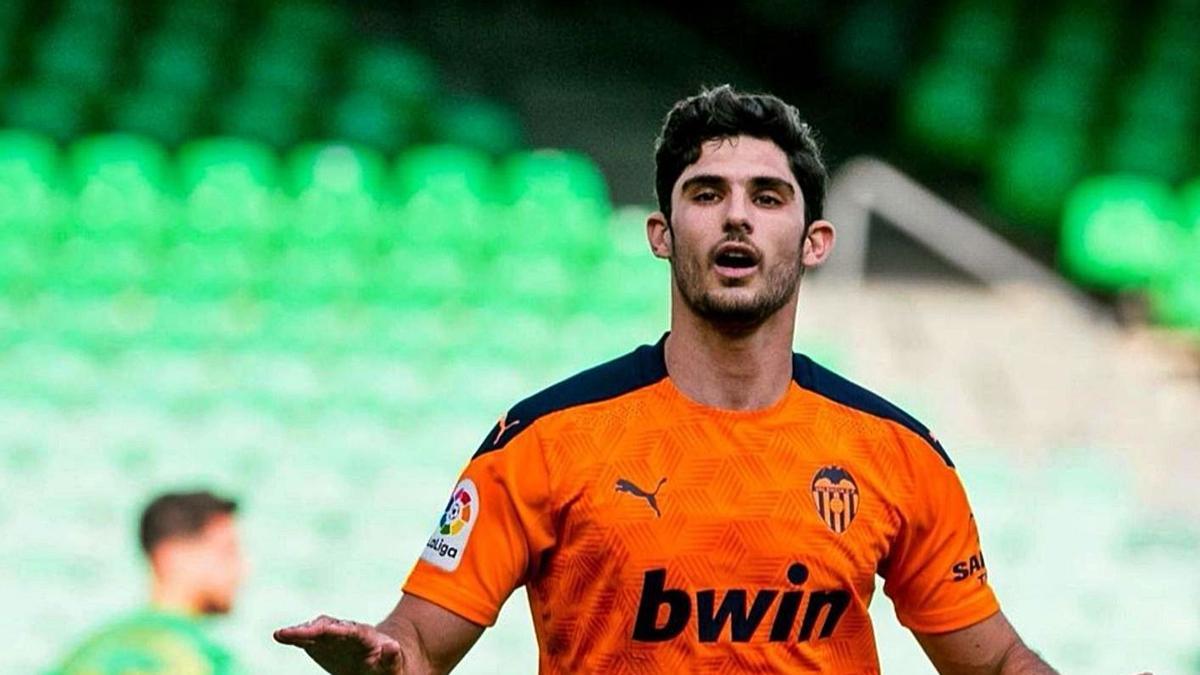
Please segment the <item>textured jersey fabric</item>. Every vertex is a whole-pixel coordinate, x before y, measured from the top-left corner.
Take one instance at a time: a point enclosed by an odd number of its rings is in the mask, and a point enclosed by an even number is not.
[[[792,382],[783,398],[769,408],[747,412],[716,409],[689,400],[670,382],[660,342],[568,379],[516,405],[493,428],[466,467],[435,530],[403,589],[479,624],[491,626],[508,595],[523,584],[528,592],[543,673],[768,672],[871,673],[880,670],[868,609],[878,574],[902,624],[918,632],[947,632],[980,622],[1000,609],[988,584],[975,522],[952,462],[926,428],[890,403],[795,354]]]

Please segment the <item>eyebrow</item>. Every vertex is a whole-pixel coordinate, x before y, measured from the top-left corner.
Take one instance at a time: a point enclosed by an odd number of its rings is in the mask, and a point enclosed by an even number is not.
[[[757,176],[750,179],[750,188],[755,189],[768,189],[777,191],[789,197],[795,196],[795,190],[790,183],[780,178],[769,176]],[[681,186],[681,193],[686,193],[692,189],[702,187],[720,188],[728,185],[728,181],[724,177],[712,174],[698,174],[687,179]]]

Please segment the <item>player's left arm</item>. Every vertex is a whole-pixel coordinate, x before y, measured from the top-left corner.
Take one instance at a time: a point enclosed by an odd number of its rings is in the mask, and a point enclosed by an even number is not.
[[[1027,674],[1034,675],[1053,674],[1057,672],[1026,646],[1002,612],[998,611],[990,617],[968,627],[944,633],[923,633],[914,631],[915,637],[939,673],[943,675],[996,675]]]
[[[887,559],[883,561],[879,572],[885,577],[884,591],[893,599],[899,621],[912,632],[938,671],[944,675],[1051,673],[1056,672],[1026,646],[1003,614],[990,584],[977,524],[956,470],[937,440],[903,432],[897,435],[903,460],[891,477],[904,495],[896,502],[901,522]]]

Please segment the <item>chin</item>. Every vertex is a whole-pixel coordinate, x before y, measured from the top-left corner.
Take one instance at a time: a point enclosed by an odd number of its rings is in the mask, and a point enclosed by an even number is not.
[[[764,323],[786,306],[788,296],[750,287],[722,288],[710,289],[690,302],[685,295],[685,300],[696,314],[725,332],[743,333],[758,327]]]
[[[224,599],[209,599],[201,606],[201,613],[205,615],[228,615],[232,610],[232,602]]]
[[[744,316],[762,314],[765,304],[759,296],[748,289],[719,289],[706,294],[702,303],[708,313],[715,315]]]
[[[766,321],[770,315],[760,303],[748,302],[730,302],[728,298],[717,298],[709,297],[697,310],[699,315],[711,323],[720,326],[745,330],[756,327]]]

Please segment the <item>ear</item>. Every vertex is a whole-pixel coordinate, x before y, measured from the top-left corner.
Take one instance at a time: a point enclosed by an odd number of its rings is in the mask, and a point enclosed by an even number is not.
[[[663,213],[656,211],[648,216],[646,226],[648,240],[652,253],[657,257],[663,259],[669,259],[673,251],[672,232],[667,218]]]
[[[823,220],[817,220],[810,224],[803,246],[802,263],[805,267],[816,267],[823,263],[832,252],[835,241],[835,229],[830,222]]]
[[[179,551],[174,541],[168,539],[157,543],[147,557],[152,573],[159,578],[175,576],[179,565]]]

